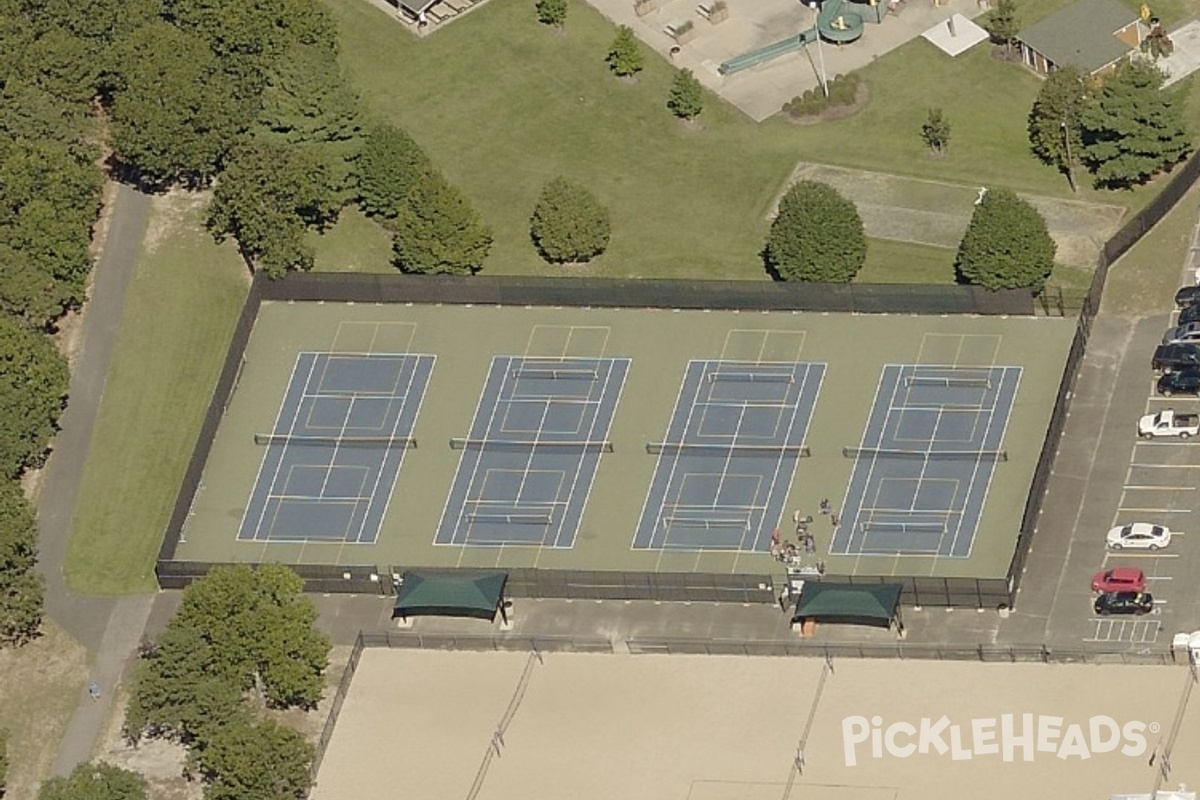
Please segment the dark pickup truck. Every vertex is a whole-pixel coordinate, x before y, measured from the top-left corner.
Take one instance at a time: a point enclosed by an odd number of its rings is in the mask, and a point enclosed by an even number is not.
[[[1169,372],[1187,367],[1200,366],[1200,345],[1190,344],[1169,344],[1157,346],[1152,361],[1152,369],[1156,371]]]

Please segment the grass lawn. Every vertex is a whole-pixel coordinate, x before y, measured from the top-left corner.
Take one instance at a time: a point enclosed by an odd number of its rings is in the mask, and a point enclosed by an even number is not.
[[[316,251],[314,270],[336,272],[395,272],[391,264],[391,235],[364,215],[353,205],[342,210],[336,224],[321,233],[309,232],[309,239]]]
[[[176,193],[155,199],[146,241],[127,295],[113,361],[109,371],[72,526],[65,575],[74,591],[97,596],[154,590],[153,564],[248,286],[246,270],[232,242],[218,247],[201,224],[204,199],[195,195]]]
[[[45,621],[40,639],[20,648],[0,650],[0,727],[10,730],[8,755],[10,766],[7,778],[7,798],[22,800],[35,798],[39,784],[49,776],[67,724],[82,695],[87,673],[87,651],[51,621]]]
[[[1164,313],[1170,304],[1169,300],[1179,285],[1181,272],[1188,255],[1200,205],[1200,188],[1194,187],[1156,227],[1117,262],[1110,269],[1102,301],[1102,309],[1104,313],[1135,317]]]
[[[800,159],[974,185],[1008,186],[1025,192],[1071,198],[1065,179],[1029,155],[1025,119],[1042,82],[1021,66],[996,60],[989,47],[977,47],[951,62],[924,41],[911,42],[861,70],[870,88],[870,101],[860,113],[846,120],[799,127],[777,118],[758,125],[710,94],[697,130],[680,125],[663,107],[673,68],[651,53],[636,85],[614,79],[602,61],[614,35],[613,25],[580,0],[571,1],[566,34],[558,35],[538,24],[525,0],[493,0],[433,36],[419,40],[364,0],[328,0],[340,25],[343,59],[371,114],[408,129],[455,184],[463,189],[495,233],[495,243],[484,271],[490,274],[555,274],[537,256],[528,240],[528,216],[543,184],[559,173],[588,186],[611,209],[614,233],[609,251],[596,261],[589,274],[630,277],[767,279],[758,256],[767,227],[766,210],[795,163]],[[917,134],[929,107],[942,107],[953,128],[949,156],[932,159]],[[339,251],[358,242],[352,217],[321,240],[321,267],[374,260]],[[1140,208],[1158,189],[1150,187],[1120,194],[1084,188],[1075,198]],[[886,267],[896,280],[922,280],[936,252],[911,260],[917,269],[909,275],[903,263]],[[1067,4],[1069,0],[1050,0],[1022,10],[1022,25]],[[1157,10],[1167,21],[1199,4],[1197,0],[1176,0]]]
[[[955,282],[954,262],[956,251],[952,249],[944,249],[883,239],[869,239],[866,262],[856,278],[857,283],[922,283],[927,284]]]

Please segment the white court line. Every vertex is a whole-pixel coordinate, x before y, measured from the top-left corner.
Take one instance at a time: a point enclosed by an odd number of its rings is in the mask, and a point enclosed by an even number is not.
[[[665,450],[657,456],[650,483],[643,504],[638,526],[634,531],[629,550],[646,549],[654,549],[654,540],[658,530],[657,516],[649,539],[645,544],[645,548],[637,548],[637,537],[642,521],[646,516],[650,505],[651,493],[654,488],[654,478],[658,476],[663,460],[666,456]],[[679,410],[684,395],[683,393],[687,383],[687,376],[697,359],[691,359],[686,366],[683,374],[680,379],[676,399],[663,436],[664,442],[670,432],[670,424]],[[699,396],[699,382],[692,402]],[[662,548],[660,548],[658,562],[661,563]],[[686,434],[686,424],[682,434]],[[666,489],[664,489],[664,499],[666,499]],[[727,344],[729,334],[725,336]],[[670,486],[669,479],[666,486]]]
[[[995,353],[993,353],[993,365],[988,371],[989,381],[995,370],[999,370],[999,376],[982,442],[986,444],[995,422],[1000,413],[999,398],[1010,370],[1016,370],[1016,380],[1010,401],[1004,411],[1006,415],[997,446],[1002,448],[1012,417],[1012,412],[1023,376],[1023,368],[1010,366],[998,367],[994,365]],[[962,515],[957,522],[953,536],[949,555],[953,558],[953,551],[966,519],[965,515],[976,480],[985,467],[985,462],[981,459],[976,461],[962,506]],[[975,517],[975,527],[971,532],[967,552],[962,558],[970,558],[983,516],[992,483],[995,477],[995,465],[992,464],[985,483],[978,512]]]

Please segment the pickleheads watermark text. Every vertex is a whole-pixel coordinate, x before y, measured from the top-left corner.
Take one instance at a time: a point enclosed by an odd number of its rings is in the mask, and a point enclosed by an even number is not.
[[[977,757],[996,756],[1007,762],[1018,760],[1033,761],[1037,753],[1049,753],[1060,759],[1090,759],[1094,754],[1117,753],[1134,758],[1147,752],[1147,733],[1157,733],[1160,725],[1133,720],[1122,723],[1106,715],[1093,716],[1083,722],[1066,723],[1063,717],[1027,714],[1005,714],[998,717],[972,719],[962,724],[953,722],[945,714],[939,718],[922,718],[915,724],[902,721],[885,724],[882,717],[849,716],[842,720],[843,746],[846,766],[856,766],[861,758],[909,757],[915,754],[948,756],[953,760],[969,760]]]

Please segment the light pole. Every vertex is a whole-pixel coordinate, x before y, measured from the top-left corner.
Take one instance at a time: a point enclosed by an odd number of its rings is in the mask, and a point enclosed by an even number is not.
[[[815,0],[811,0],[807,4],[814,14],[814,30],[816,37],[820,75],[819,76],[824,95],[828,98],[829,94],[828,85],[823,57],[823,52],[819,27],[819,14],[820,4]]]
[[[1068,179],[1073,192],[1077,192],[1077,189],[1074,172],[1074,167],[1070,144],[1070,132],[1066,120],[1060,121],[1060,127],[1062,131],[1066,153]]]

